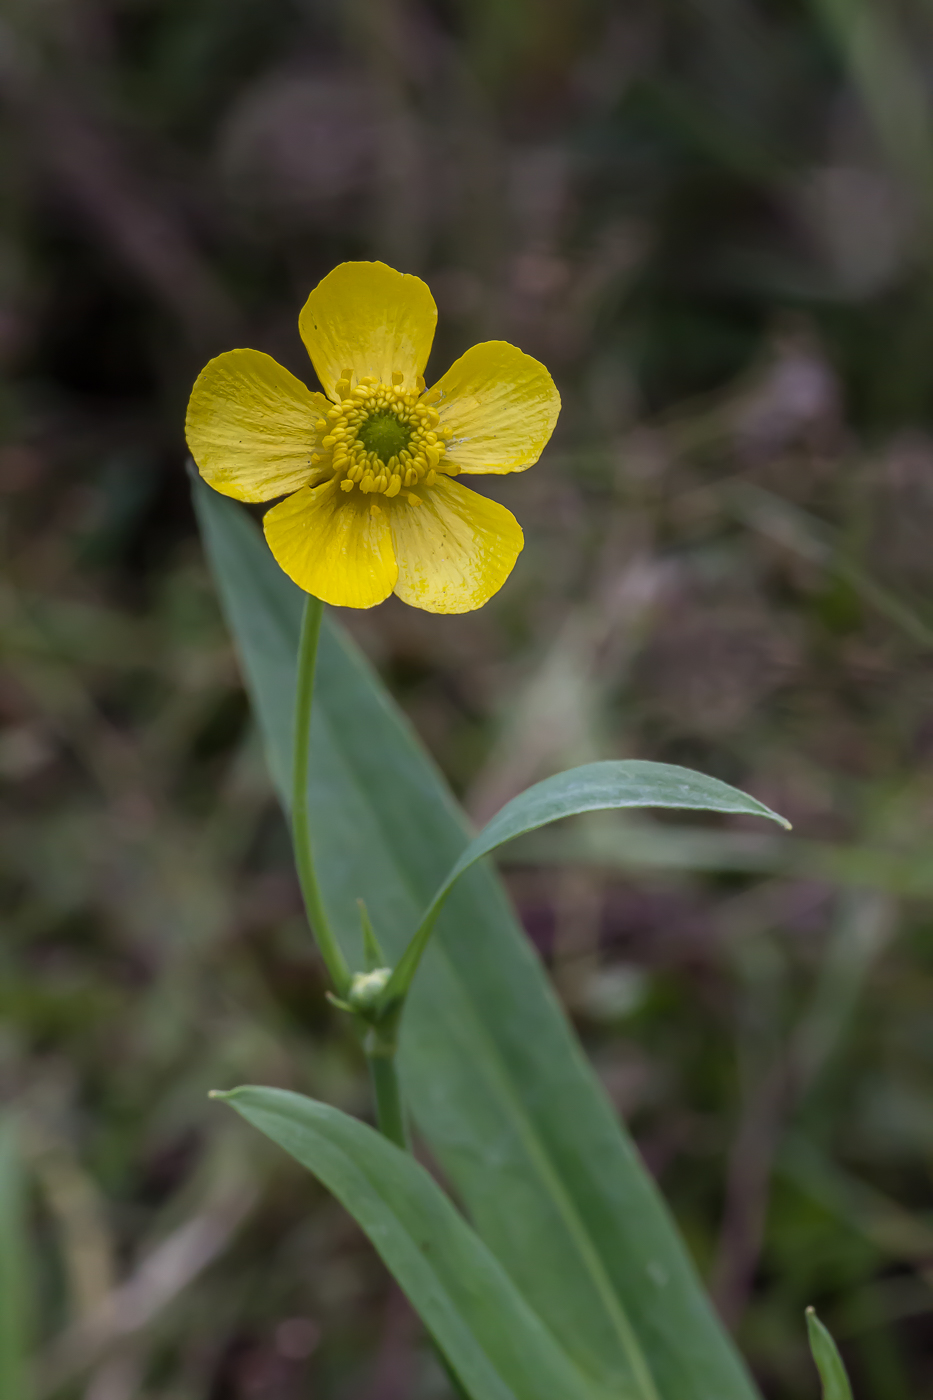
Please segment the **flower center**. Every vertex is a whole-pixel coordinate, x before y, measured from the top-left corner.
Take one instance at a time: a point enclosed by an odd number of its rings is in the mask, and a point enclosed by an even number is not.
[[[447,446],[438,428],[439,416],[435,408],[421,401],[425,381],[419,378],[417,390],[402,390],[402,374],[395,372],[392,385],[381,383],[372,377],[364,377],[353,387],[351,370],[345,370],[335,387],[340,400],[315,425],[320,438],[318,448],[310,459],[323,481],[329,472],[346,493],[358,486],[362,493],[380,493],[391,499],[404,489],[413,504],[421,500],[410,488],[433,484],[439,472],[455,476],[459,468],[441,462]]]
[[[411,428],[402,422],[392,413],[382,412],[375,414],[362,424],[358,432],[358,438],[368,452],[372,452],[385,464],[409,445],[412,434]]]

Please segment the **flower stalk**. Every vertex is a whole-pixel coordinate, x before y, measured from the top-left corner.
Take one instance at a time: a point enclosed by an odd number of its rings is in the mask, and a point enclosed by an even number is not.
[[[292,829],[296,865],[307,916],[338,995],[343,998],[348,993],[351,982],[350,972],[327,916],[316,875],[310,827],[308,795],[308,769],[310,753],[311,718],[317,653],[323,610],[322,602],[309,594],[305,606],[298,655],[293,756]]]
[[[308,792],[311,723],[317,655],[323,612],[323,602],[309,594],[305,606],[299,645],[296,689],[292,805],[292,828],[296,865],[308,920],[336,989],[331,1001],[352,1014],[361,1030],[375,1098],[377,1123],[382,1134],[407,1151],[408,1141],[396,1066],[397,1028],[405,998],[397,998],[390,1012],[382,1013],[376,1004],[392,969],[377,965],[385,962],[365,906],[360,902],[367,970],[352,976],[327,915],[316,874],[310,827]]]

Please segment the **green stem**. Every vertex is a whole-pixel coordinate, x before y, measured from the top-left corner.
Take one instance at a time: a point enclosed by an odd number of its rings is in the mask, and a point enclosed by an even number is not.
[[[394,1054],[374,1053],[367,1056],[375,1098],[377,1121],[380,1132],[403,1150],[408,1150],[408,1142],[398,1078]]]
[[[295,714],[292,808],[292,827],[296,864],[307,915],[338,995],[346,998],[351,985],[349,969],[326,914],[315,871],[309,819],[308,790],[311,720],[317,652],[323,609],[322,601],[309,595],[306,601],[299,646]],[[409,1147],[395,1062],[394,1031],[390,1038],[373,1027],[367,1031],[366,1052],[374,1090],[378,1126],[384,1135],[405,1151]]]
[[[308,799],[308,774],[312,709],[317,651],[323,611],[321,600],[309,595],[305,605],[298,656],[293,759],[292,828],[296,865],[308,920],[339,996],[345,996],[350,986],[350,976],[347,964],[328,920],[317,881],[310,830]]]

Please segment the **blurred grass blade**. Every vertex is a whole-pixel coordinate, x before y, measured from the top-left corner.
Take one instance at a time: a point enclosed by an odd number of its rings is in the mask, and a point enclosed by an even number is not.
[[[30,1297],[24,1178],[15,1125],[7,1114],[0,1122],[0,1400],[28,1400],[32,1392],[29,1371],[29,1301]]]
[[[503,863],[585,866],[623,870],[734,871],[752,874],[785,874],[813,878],[842,887],[865,888],[916,898],[928,898],[933,892],[933,872],[927,850],[918,839],[913,850],[883,849],[875,846],[801,840],[763,832],[714,830],[611,818],[602,823],[594,822],[581,829],[547,830],[519,839],[503,853]]]
[[[615,1395],[640,1400],[749,1400],[755,1389],[708,1301],[661,1198],[595,1078],[492,869],[477,865],[459,880],[444,909],[408,1003],[402,1030],[399,1067],[415,1119],[487,1245],[579,1369]],[[429,901],[471,840],[464,819],[420,743],[368,666],[332,623],[322,633],[311,751],[312,821],[324,898],[351,966],[364,964],[357,899],[364,898],[389,960],[398,960]],[[205,540],[280,791],[287,794],[295,669],[303,597],[274,563],[257,528],[243,509],[196,482],[196,501]]]
[[[594,811],[639,808],[666,808],[761,816],[787,827],[791,824],[760,802],[721,781],[679,766],[636,760],[594,762],[551,776],[521,793],[503,807],[465,849],[440,887],[385,990],[387,1003],[406,993],[441,909],[456,881],[476,862],[502,844],[563,818]]]
[[[806,1309],[806,1319],[811,1352],[822,1382],[822,1400],[852,1400],[852,1392],[845,1368],[834,1341],[830,1333],[818,1318],[813,1307]]]
[[[789,1134],[782,1145],[778,1165],[783,1175],[808,1197],[845,1224],[849,1230],[860,1235],[880,1251],[895,1259],[923,1263],[933,1255],[933,1226],[918,1212],[907,1209],[872,1185],[840,1169],[817,1144],[798,1130]]]
[[[899,24],[897,7],[876,4],[871,0],[814,0],[814,7],[838,45],[890,164],[909,182],[928,224],[933,217],[933,131],[926,77],[910,38]]]
[[[729,494],[740,516],[748,525],[846,582],[863,601],[898,627],[916,643],[927,648],[933,647],[933,628],[905,601],[880,583],[856,562],[843,553],[835,536],[825,524],[792,504],[752,484],[742,483],[731,487]]]
[[[287,1091],[249,1086],[214,1096],[222,1099],[315,1174],[360,1224],[414,1306],[472,1400],[583,1400],[606,1393],[586,1382],[489,1251],[422,1166],[373,1129],[331,1107]]]

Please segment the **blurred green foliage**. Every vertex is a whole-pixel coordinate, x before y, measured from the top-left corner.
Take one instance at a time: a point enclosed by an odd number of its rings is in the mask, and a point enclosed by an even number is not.
[[[620,1111],[626,1115],[768,1397],[816,1394],[802,1313],[813,1302],[840,1345],[859,1400],[907,1400],[933,1385],[932,879],[933,247],[932,18],[920,0],[695,0],[421,0],[9,0],[0,13],[0,521],[6,565],[0,591],[0,1084],[14,1115],[30,1210],[37,1396],[98,1400],[284,1400],[314,1394],[375,1400],[446,1393],[410,1315],[352,1224],[298,1170],[205,1103],[206,1090],[247,1080],[291,1087],[365,1115],[368,1101],[358,1051],[323,999],[324,975],[304,928],[287,846],[187,505],[181,425],[189,386],[207,356],[240,343],[266,350],[308,378],[296,313],[312,284],[341,258],[377,256],[428,278],[440,305],[438,366],[481,337],[504,336],[548,362],[565,400],[557,437],[541,465],[492,487],[522,520],[528,546],[506,589],[479,615],[437,619],[395,603],[349,620],[474,814],[484,818],[527,783],[569,763],[619,755],[683,762],[743,786],[795,821],[788,844],[737,826],[628,825],[591,818],[512,853],[513,896]]]

